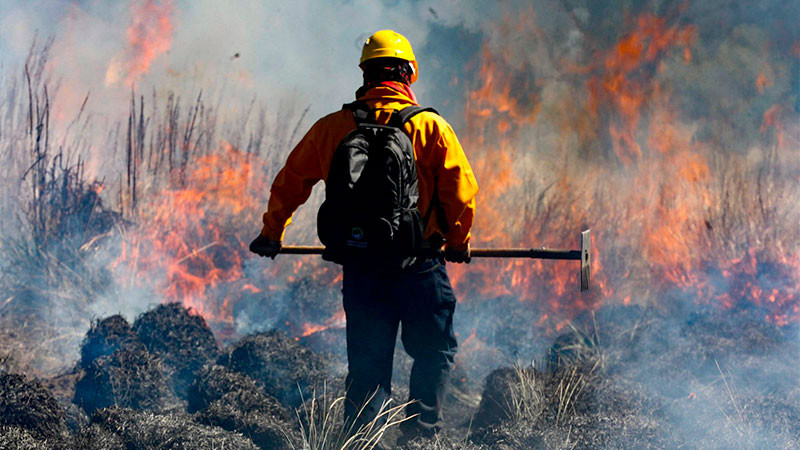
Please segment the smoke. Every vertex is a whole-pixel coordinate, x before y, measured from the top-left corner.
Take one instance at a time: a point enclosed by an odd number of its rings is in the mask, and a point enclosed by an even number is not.
[[[45,1],[33,9],[24,1],[4,1],[4,25],[0,31],[0,48],[6,63],[16,63],[25,57],[33,37],[57,37],[50,63],[68,91],[81,95],[92,91],[94,109],[106,115],[126,111],[130,85],[135,83],[139,91],[175,89],[189,93],[204,88],[217,90],[238,100],[256,97],[269,102],[291,97],[302,104],[310,104],[312,115],[316,117],[351,99],[360,81],[360,72],[357,66],[361,43],[373,31],[382,28],[394,28],[406,34],[418,48],[424,48],[428,31],[428,5],[415,2],[398,2],[390,5],[379,2],[280,2],[240,1],[223,3],[212,1],[133,0],[108,2],[71,2]]]

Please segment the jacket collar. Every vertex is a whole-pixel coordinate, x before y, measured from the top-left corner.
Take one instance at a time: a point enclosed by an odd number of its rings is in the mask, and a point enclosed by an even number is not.
[[[411,88],[395,82],[385,82],[379,85],[370,87],[361,87],[356,93],[357,100],[368,101],[376,101],[380,103],[396,102],[411,105],[418,105],[416,101],[415,96]]]

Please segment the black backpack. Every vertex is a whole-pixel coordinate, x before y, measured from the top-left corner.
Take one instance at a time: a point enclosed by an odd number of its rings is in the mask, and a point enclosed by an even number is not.
[[[357,127],[342,140],[335,151],[326,182],[326,197],[318,213],[318,236],[325,246],[324,259],[341,264],[361,264],[376,268],[402,269],[414,262],[414,255],[422,244],[425,224],[418,208],[418,184],[413,145],[403,129],[403,124],[416,114],[425,111],[437,112],[431,108],[412,106],[393,111],[387,126],[374,123],[374,115],[363,102],[355,102],[342,107],[353,112]]]

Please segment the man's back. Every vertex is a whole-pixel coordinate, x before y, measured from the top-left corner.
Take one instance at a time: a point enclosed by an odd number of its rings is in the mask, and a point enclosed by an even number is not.
[[[441,429],[441,404],[457,345],[453,327],[453,315],[457,302],[445,268],[445,262],[469,262],[470,229],[473,221],[477,183],[458,139],[447,121],[433,112],[420,112],[406,122],[403,128],[413,147],[418,185],[418,212],[429,212],[424,235],[430,251],[418,254],[410,264],[388,271],[362,264],[343,263],[343,304],[346,316],[348,366],[345,419],[356,428],[374,421],[385,421],[378,413],[391,393],[392,360],[399,326],[404,349],[414,359],[409,382],[409,404],[406,409],[407,419],[401,426],[407,438],[435,433]],[[319,119],[291,152],[284,167],[274,181],[260,236],[251,245],[251,250],[262,256],[274,257],[279,253],[284,231],[296,209],[307,200],[316,182],[328,179],[331,165],[340,142],[357,127],[353,110],[344,108]],[[418,104],[409,86],[416,80],[418,67],[410,45],[402,35],[390,30],[381,30],[365,41],[360,65],[364,72],[364,84],[357,92],[356,99],[367,104],[377,124],[387,124],[393,112]]]
[[[452,128],[443,117],[431,112],[422,112],[411,118],[404,128],[414,147],[418,175],[420,196],[418,204],[420,211],[428,211],[436,191],[442,214],[433,214],[425,232],[427,238],[437,233],[448,238],[448,243],[455,245],[467,242],[475,206],[474,198],[477,193],[477,183],[461,146]],[[350,109],[341,109],[318,120],[295,148],[273,184],[268,212],[264,217],[264,235],[275,240],[281,240],[283,231],[295,209],[307,199],[313,184],[320,180],[326,180],[335,149],[344,137],[357,126]],[[378,86],[368,90],[358,99],[363,101],[373,110],[376,123],[387,124],[393,110],[399,110],[417,103],[400,91],[389,86]]]

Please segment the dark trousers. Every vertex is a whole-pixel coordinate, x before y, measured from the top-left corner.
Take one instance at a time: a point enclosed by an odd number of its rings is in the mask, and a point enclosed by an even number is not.
[[[453,329],[453,317],[456,301],[442,258],[434,258],[419,262],[402,272],[392,273],[379,272],[368,268],[344,266],[343,290],[349,371],[346,381],[347,386],[345,412],[345,419],[358,426],[371,421],[377,414],[382,403],[390,397],[393,356],[398,328],[401,323],[401,339],[405,350],[413,359],[409,385],[411,405],[406,408],[407,416],[418,415],[401,426],[405,431],[432,434],[441,429],[441,405],[457,345]]]

